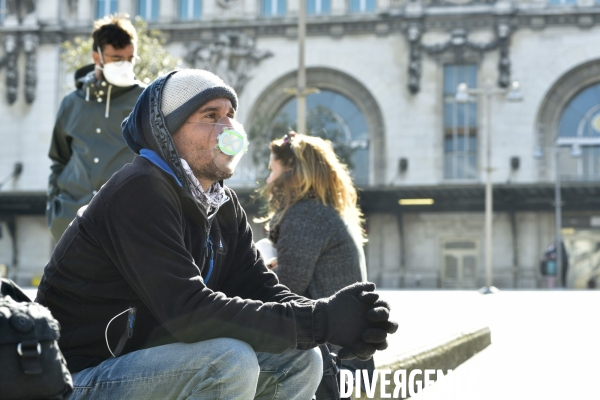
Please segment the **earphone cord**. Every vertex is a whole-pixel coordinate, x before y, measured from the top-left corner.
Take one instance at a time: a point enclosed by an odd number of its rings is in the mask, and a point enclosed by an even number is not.
[[[109,326],[112,322],[115,319],[121,315],[129,311],[135,309],[133,308],[129,308],[124,311],[118,314],[111,319],[107,325],[106,329],[105,330],[105,338],[107,346],[109,351],[113,357],[116,357],[114,353],[112,351],[109,344],[108,339],[107,333]]]

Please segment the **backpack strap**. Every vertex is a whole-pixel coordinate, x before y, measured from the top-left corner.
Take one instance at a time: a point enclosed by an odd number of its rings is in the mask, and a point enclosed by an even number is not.
[[[340,400],[339,381],[339,374],[340,370],[339,365],[340,361],[335,353],[331,353],[328,348],[324,343],[323,345],[319,345],[323,358],[323,376],[322,381],[326,384],[333,399]]]

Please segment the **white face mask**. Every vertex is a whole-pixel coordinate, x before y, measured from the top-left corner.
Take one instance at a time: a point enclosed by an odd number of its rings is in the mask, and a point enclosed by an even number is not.
[[[133,63],[126,61],[119,61],[106,64],[104,62],[101,50],[98,48],[103,66],[99,68],[102,70],[104,77],[111,85],[122,87],[126,87],[134,85],[135,81],[135,76],[133,70]]]

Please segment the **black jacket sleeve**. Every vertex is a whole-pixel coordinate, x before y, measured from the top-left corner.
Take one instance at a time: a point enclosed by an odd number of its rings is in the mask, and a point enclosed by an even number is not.
[[[226,284],[223,288],[223,292],[234,294],[246,298],[268,302],[275,302],[282,303],[293,301],[313,304],[312,301],[293,293],[286,287],[280,284],[276,275],[272,272],[264,265],[264,261],[259,256],[253,241],[252,231],[247,219],[246,213],[240,205],[234,191],[228,191],[234,205],[237,218],[238,228],[238,238],[236,248],[236,252],[234,258],[238,267],[230,270]]]

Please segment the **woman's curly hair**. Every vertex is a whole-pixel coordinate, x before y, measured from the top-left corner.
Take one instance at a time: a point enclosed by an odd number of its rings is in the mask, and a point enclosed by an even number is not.
[[[313,198],[325,205],[333,207],[351,230],[357,232],[364,238],[364,232],[362,228],[363,218],[362,213],[358,205],[358,195],[349,173],[347,166],[339,160],[335,153],[331,142],[322,138],[290,132],[280,139],[275,140],[270,143],[270,149],[275,159],[281,163],[285,171],[271,183],[264,186],[260,191],[261,195],[268,203],[267,216],[258,222],[268,222],[267,229],[274,229],[288,209],[299,200],[307,198]]]

